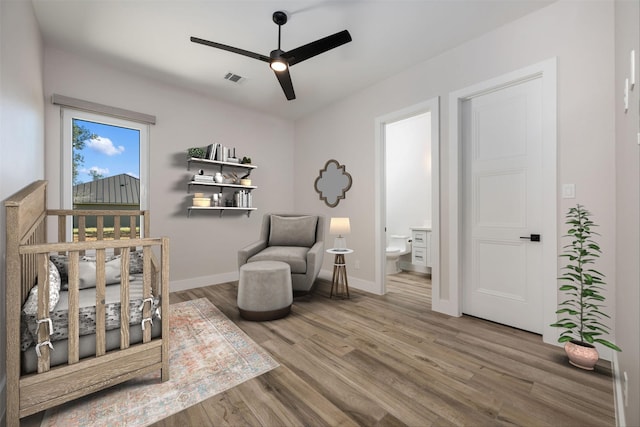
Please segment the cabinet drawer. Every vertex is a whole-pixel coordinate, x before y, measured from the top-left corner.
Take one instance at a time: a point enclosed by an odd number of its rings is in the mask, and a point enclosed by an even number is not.
[[[427,266],[427,252],[426,248],[413,247],[412,250],[412,264],[417,265],[423,266]]]
[[[415,230],[414,230],[412,234],[412,246],[415,247],[419,247],[423,248],[427,246],[427,231]]]

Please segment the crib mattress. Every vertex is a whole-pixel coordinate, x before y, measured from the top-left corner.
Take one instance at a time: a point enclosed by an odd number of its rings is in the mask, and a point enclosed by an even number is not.
[[[95,314],[96,288],[88,288],[79,291],[79,330],[80,336],[95,334],[96,328]],[[59,300],[50,316],[53,326],[53,331],[50,335],[50,341],[54,343],[68,338],[68,291],[61,291]],[[106,286],[105,297],[106,325],[106,331],[120,328],[120,284]],[[130,325],[140,325],[142,321],[142,312],[141,307],[143,300],[143,286],[142,275],[131,275],[129,286],[130,299],[129,308]],[[37,330],[38,326],[36,315],[30,315],[23,312],[22,317],[23,328],[22,341],[22,350],[35,353],[35,342],[37,342]],[[153,319],[158,317],[159,298],[154,297],[152,307]]]

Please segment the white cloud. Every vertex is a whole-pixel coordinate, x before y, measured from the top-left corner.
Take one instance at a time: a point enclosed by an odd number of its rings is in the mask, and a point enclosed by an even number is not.
[[[88,140],[86,143],[88,147],[101,153],[110,156],[116,155],[120,154],[125,151],[124,146],[114,146],[113,142],[108,138],[98,136],[97,138]]]
[[[90,174],[91,171],[95,171],[97,174],[102,175],[104,176],[109,174],[109,169],[107,168],[102,168],[95,166],[90,167],[92,168],[86,169],[88,168],[83,168],[78,171],[81,173]]]

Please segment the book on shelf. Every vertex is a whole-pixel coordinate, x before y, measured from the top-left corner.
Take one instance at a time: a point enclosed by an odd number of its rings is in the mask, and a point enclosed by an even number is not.
[[[211,159],[213,147],[214,144],[209,144],[207,147],[204,159]]]
[[[202,182],[214,182],[214,177],[210,175],[194,175],[193,177],[193,181]]]
[[[214,156],[213,160],[220,161],[222,161],[222,148],[221,144],[217,143],[216,142],[214,149]]]

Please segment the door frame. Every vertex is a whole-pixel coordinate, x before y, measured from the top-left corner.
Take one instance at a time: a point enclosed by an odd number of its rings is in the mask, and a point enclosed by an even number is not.
[[[544,231],[543,238],[554,242],[542,256],[543,271],[542,275],[543,289],[542,303],[543,307],[543,341],[547,343],[556,343],[559,331],[549,326],[557,320],[557,279],[558,273],[557,196],[557,62],[555,57],[451,93],[449,99],[449,216],[451,220],[449,224],[449,297],[445,300],[434,292],[433,299],[433,309],[455,316],[462,316],[461,250],[462,234],[461,198],[462,193],[461,166],[462,121],[461,106],[463,101],[529,80],[538,78],[542,78],[542,121],[543,125],[542,134],[543,147],[542,154],[545,172],[542,185],[545,208],[543,219]]]
[[[431,258],[432,262],[431,275],[432,289],[439,288],[440,276],[440,177],[439,151],[440,143],[440,120],[439,109],[440,101],[439,96],[428,100],[388,114],[375,119],[375,179],[374,183],[375,193],[375,251],[375,281],[376,287],[375,292],[381,295],[386,294],[386,285],[385,281],[386,273],[386,234],[385,230],[386,218],[386,201],[385,184],[386,180],[385,149],[385,128],[386,124],[412,117],[427,112],[431,113],[431,161],[432,183],[432,245]]]

